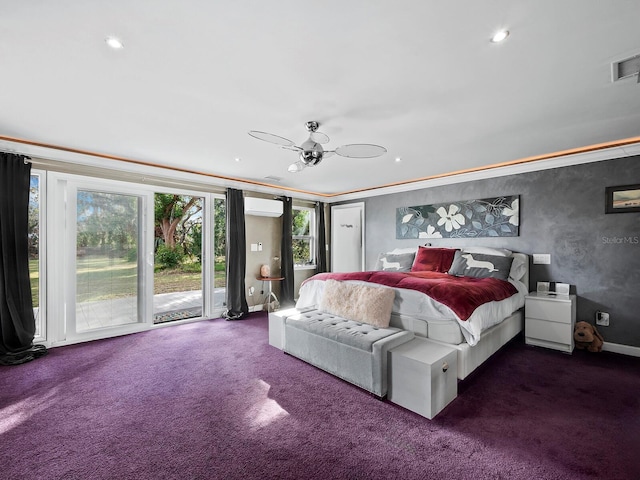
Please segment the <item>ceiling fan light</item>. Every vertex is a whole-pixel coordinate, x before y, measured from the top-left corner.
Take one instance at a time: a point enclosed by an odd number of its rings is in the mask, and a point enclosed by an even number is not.
[[[303,163],[299,161],[293,163],[289,165],[288,170],[288,172],[292,173],[296,173],[301,172],[304,168],[305,167]]]

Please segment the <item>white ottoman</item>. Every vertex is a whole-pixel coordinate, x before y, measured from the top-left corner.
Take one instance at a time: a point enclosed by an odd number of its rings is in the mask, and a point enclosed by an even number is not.
[[[269,319],[269,344],[281,350],[285,349],[284,348],[285,330],[284,325],[287,317],[301,313],[301,310],[294,308],[282,310],[269,313],[268,317]]]
[[[392,402],[430,419],[434,418],[437,414],[457,396],[457,350],[422,338],[417,337],[412,340],[389,351],[389,376],[388,399]]]

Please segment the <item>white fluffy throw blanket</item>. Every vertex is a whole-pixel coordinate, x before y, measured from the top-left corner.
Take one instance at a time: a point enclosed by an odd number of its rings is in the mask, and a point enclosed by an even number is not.
[[[326,312],[351,320],[369,324],[383,329],[389,326],[391,312],[396,292],[391,288],[382,286],[376,287],[359,284],[354,284],[330,279],[325,281],[325,286],[320,309]]]

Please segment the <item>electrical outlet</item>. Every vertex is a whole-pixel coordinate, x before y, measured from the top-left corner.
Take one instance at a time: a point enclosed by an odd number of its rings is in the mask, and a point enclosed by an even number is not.
[[[597,325],[602,326],[609,326],[610,321],[610,317],[609,313],[605,312],[597,311],[595,320]]]
[[[252,286],[251,288],[250,286],[248,290],[249,296],[253,296],[254,292],[255,292],[255,288]]]

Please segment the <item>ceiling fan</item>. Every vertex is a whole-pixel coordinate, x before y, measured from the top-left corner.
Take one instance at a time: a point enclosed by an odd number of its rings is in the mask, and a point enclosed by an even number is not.
[[[337,154],[344,157],[355,158],[371,158],[379,156],[387,152],[386,148],[377,145],[369,144],[349,144],[340,146],[332,150],[325,150],[321,145],[329,142],[329,137],[325,134],[318,131],[319,123],[316,121],[308,121],[305,125],[309,133],[309,137],[305,142],[298,146],[291,140],[269,133],[253,130],[248,132],[251,137],[281,146],[283,148],[295,151],[299,153],[299,160],[293,163],[288,167],[288,171],[292,173],[296,173],[301,171],[305,168],[317,165],[325,158]]]

